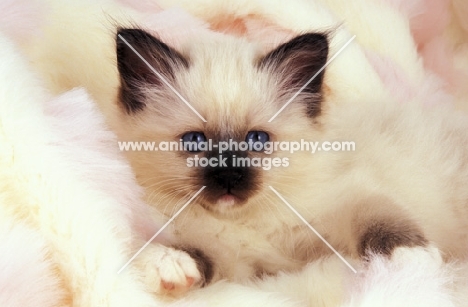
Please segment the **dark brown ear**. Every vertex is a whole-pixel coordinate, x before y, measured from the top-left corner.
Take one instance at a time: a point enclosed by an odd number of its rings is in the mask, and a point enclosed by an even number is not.
[[[140,29],[119,29],[117,33],[116,42],[117,64],[121,82],[120,95],[120,100],[127,112],[130,113],[143,109],[145,105],[144,95],[141,89],[146,87],[163,87],[168,86],[164,83],[163,79],[170,83],[174,81],[176,71],[182,68],[187,68],[189,64],[187,59],[175,50],[148,33]]]
[[[320,112],[321,92],[324,74],[324,70],[318,73],[326,63],[328,55],[328,40],[326,35],[315,33],[308,33],[296,37],[273,50],[260,60],[259,65],[262,69],[266,69],[271,73],[276,74],[283,93],[287,93],[292,96],[304,86],[302,93],[306,95],[308,117],[316,117]],[[317,75],[308,85],[307,82],[315,75]]]

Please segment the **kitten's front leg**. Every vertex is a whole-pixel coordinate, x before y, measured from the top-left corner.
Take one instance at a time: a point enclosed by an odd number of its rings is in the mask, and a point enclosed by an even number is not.
[[[371,254],[382,254],[390,256],[397,247],[424,247],[428,245],[428,241],[425,236],[422,230],[413,219],[391,200],[385,197],[377,196],[368,198],[363,202],[357,205],[351,215],[351,231],[355,240],[355,250],[359,256],[366,258]]]
[[[414,222],[403,218],[385,219],[371,221],[360,231],[358,245],[357,249],[360,256],[366,257],[372,254],[382,254],[390,256],[397,247],[422,247],[427,246],[428,242],[424,235]]]
[[[391,256],[394,250],[399,247],[426,247],[429,243],[422,230],[415,221],[389,198],[381,196],[374,196],[351,201],[342,201],[343,206],[335,207],[335,210],[313,220],[309,224],[336,250],[344,256],[367,259],[376,254]],[[287,236],[276,235],[275,238],[279,238],[277,246],[289,252],[291,257],[297,260],[307,262],[313,261],[324,255],[331,254],[332,250],[323,242],[305,225],[297,225],[289,230]]]

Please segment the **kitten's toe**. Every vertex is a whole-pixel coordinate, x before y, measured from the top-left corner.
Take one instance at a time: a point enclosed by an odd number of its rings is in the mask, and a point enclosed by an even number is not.
[[[428,242],[421,230],[417,226],[410,223],[404,223],[403,221],[397,222],[382,221],[373,223],[367,227],[366,231],[361,235],[358,250],[359,254],[364,257],[367,257],[371,254],[382,254],[390,256],[397,247],[409,247],[426,246]]]
[[[168,294],[175,295],[180,294],[203,284],[204,280],[202,275],[198,268],[197,263],[189,254],[183,251],[172,248],[159,245],[149,245],[139,256],[139,262],[143,267],[144,281],[148,288],[153,292],[159,294]]]

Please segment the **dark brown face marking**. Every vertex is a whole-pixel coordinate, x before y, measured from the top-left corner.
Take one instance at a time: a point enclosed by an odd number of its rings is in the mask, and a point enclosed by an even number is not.
[[[141,90],[143,88],[157,88],[166,86],[159,76],[156,75],[153,71],[127,44],[133,47],[164,79],[170,83],[174,81],[176,71],[183,69],[187,69],[189,65],[189,61],[177,51],[150,34],[140,29],[126,29],[120,28],[117,33],[116,40],[117,65],[120,76],[120,80],[121,86],[119,94],[119,101],[128,114],[145,108],[145,97]]]
[[[201,282],[201,286],[203,287],[209,284],[213,278],[214,274],[214,265],[211,259],[206,255],[199,249],[190,247],[181,247],[179,249],[184,251],[190,255],[195,261],[200,272],[202,276]]]
[[[218,199],[224,195],[233,195],[236,199],[236,205],[240,205],[246,202],[250,196],[256,192],[256,188],[260,175],[259,170],[252,166],[250,167],[232,164],[234,159],[239,162],[238,158],[250,158],[246,151],[232,152],[228,151],[221,154],[222,159],[225,159],[226,165],[221,167],[207,167],[201,170],[204,185],[207,186],[204,198],[210,203],[215,204]],[[214,157],[219,157],[219,152],[208,152],[205,156],[209,158]]]
[[[319,74],[303,89],[302,93],[307,104],[307,113],[309,117],[314,117],[320,114],[321,108],[321,94],[324,75],[324,71],[318,72],[326,63],[329,49],[328,40],[326,34],[314,33],[307,33],[298,36],[276,48],[260,60],[258,66],[262,69],[266,69],[268,73],[275,74],[278,78],[280,82],[279,86],[286,93],[295,93],[301,88],[317,73]],[[291,97],[283,97],[288,99]]]
[[[395,248],[400,247],[409,247],[424,246],[428,244],[427,240],[424,236],[422,232],[418,227],[407,220],[403,220],[399,222],[397,221],[390,222],[386,221],[375,222],[369,225],[363,235],[360,237],[358,249],[359,254],[363,257],[367,257],[371,253],[381,254],[390,256]]]

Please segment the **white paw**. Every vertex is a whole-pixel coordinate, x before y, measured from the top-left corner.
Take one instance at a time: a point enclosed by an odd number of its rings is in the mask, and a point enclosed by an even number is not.
[[[400,247],[395,249],[391,257],[391,261],[395,264],[400,266],[417,265],[421,267],[426,267],[427,269],[436,270],[443,265],[443,260],[441,255],[439,251],[436,247],[432,246],[426,247]]]
[[[151,291],[158,294],[166,293],[173,294],[178,294],[186,291],[193,287],[200,285],[202,278],[201,274],[198,269],[196,262],[185,252],[161,245],[153,244],[149,244],[136,259],[143,270],[144,278],[144,282]]]
[[[351,299],[342,307],[372,307],[376,306],[385,307],[399,307],[403,306],[414,307],[418,306],[431,307],[454,307],[454,299],[451,287],[452,273],[444,264],[441,255],[437,248],[429,246],[427,247],[399,247],[394,250],[390,258],[383,255],[375,255],[357,277],[352,282],[352,286],[349,290]]]

